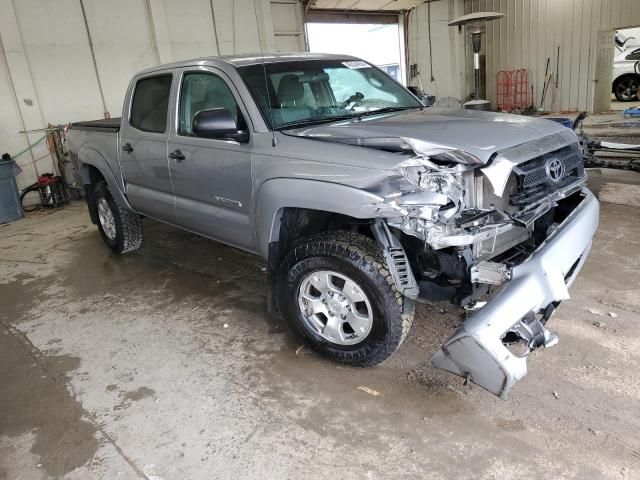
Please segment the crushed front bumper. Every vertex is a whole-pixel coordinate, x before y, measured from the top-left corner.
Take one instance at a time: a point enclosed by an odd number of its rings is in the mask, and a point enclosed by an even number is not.
[[[597,228],[599,215],[599,205],[595,197],[587,188],[581,190],[585,196],[582,201],[535,252],[526,261],[512,268],[511,279],[498,294],[469,318],[430,360],[433,366],[464,377],[505,400],[513,385],[527,374],[526,357],[517,357],[504,345],[502,340],[506,333],[523,319],[542,312],[550,305],[569,298],[568,289],[584,263],[591,247],[592,238]],[[544,328],[545,338],[556,338]]]

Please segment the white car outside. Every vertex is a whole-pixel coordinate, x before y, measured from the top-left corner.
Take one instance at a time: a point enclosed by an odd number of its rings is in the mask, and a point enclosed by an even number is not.
[[[618,100],[622,102],[634,101],[638,100],[638,90],[640,86],[640,45],[634,37],[628,37],[619,32],[616,32],[616,41],[614,59],[612,91]]]

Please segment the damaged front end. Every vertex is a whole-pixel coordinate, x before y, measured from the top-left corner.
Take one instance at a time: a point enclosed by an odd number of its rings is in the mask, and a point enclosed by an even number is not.
[[[383,200],[376,205],[377,215],[391,231],[397,232],[416,281],[416,298],[426,300],[447,300],[462,306],[471,312],[466,321],[432,358],[432,365],[462,376],[505,399],[515,382],[526,374],[526,356],[534,349],[555,344],[558,339],[545,325],[560,301],[569,298],[567,289],[584,263],[598,222],[598,202],[584,186],[586,178],[576,134],[569,130],[563,132],[499,152],[485,165],[478,159],[464,152],[412,139],[402,139],[415,154],[398,165],[393,175],[374,190]]]

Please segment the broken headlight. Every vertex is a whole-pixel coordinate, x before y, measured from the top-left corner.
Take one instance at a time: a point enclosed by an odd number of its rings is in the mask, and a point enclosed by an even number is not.
[[[406,232],[424,239],[429,222],[444,224],[450,224],[464,206],[465,190],[469,181],[468,176],[481,161],[473,155],[462,151],[411,139],[403,138],[412,148],[417,155],[403,161],[396,166],[393,181],[389,180],[377,191],[385,200],[379,204],[378,215],[390,217],[394,215],[404,218],[401,227]]]
[[[447,196],[450,199],[457,204],[463,198],[464,192],[460,181],[458,175],[452,173],[440,171],[427,171],[424,167],[421,169],[415,167],[406,170],[404,173],[405,178],[422,190],[429,191]]]
[[[445,196],[456,205],[459,205],[463,199],[464,193],[459,173],[450,171],[432,169],[424,163],[422,159],[411,159],[399,165],[400,171],[403,177],[413,185],[423,191],[430,191]]]

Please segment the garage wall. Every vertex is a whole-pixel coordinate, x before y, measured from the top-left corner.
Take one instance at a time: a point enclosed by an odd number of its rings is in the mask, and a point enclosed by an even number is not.
[[[462,100],[465,95],[465,81],[464,36],[457,33],[457,29],[447,26],[450,19],[463,15],[464,5],[462,0],[436,0],[429,3],[423,3],[408,11],[405,16],[405,22],[407,31],[408,57],[408,65],[417,64],[420,75],[419,79],[410,79],[409,84],[420,86],[421,81],[424,91],[439,96],[451,96]],[[431,19],[431,32],[429,36],[429,15]],[[431,48],[429,48],[429,37],[431,38]]]
[[[188,5],[178,0],[0,0],[0,152],[18,153],[41,138],[45,132],[19,134],[21,130],[41,129],[49,123],[62,124],[79,120],[102,118],[106,111],[113,117],[121,115],[122,102],[130,78],[137,71],[158,64],[210,55],[259,52],[262,47],[265,52],[305,50],[301,6],[298,0],[189,0]],[[43,142],[16,159],[23,171],[18,177],[19,189],[34,182],[36,175],[53,171],[53,165]]]
[[[275,50],[282,52],[299,52],[308,50],[304,30],[303,10],[301,3],[297,0],[271,0],[271,15],[273,27],[273,33],[275,44]]]
[[[558,88],[556,92],[555,81],[547,93],[544,109],[555,111],[593,110],[594,84],[596,77],[596,55],[598,43],[598,32],[640,25],[640,7],[638,0],[465,0],[465,13],[484,11],[496,11],[505,13],[505,17],[497,21],[490,22],[484,42],[487,66],[487,96],[495,106],[496,94],[496,76],[498,71],[520,68],[528,68],[530,81],[534,87],[535,106],[539,106],[545,73],[546,61],[550,56],[550,68],[555,76],[557,49],[560,45]],[[466,56],[470,57],[470,46],[465,42]],[[471,88],[471,78],[467,77],[467,88]]]

